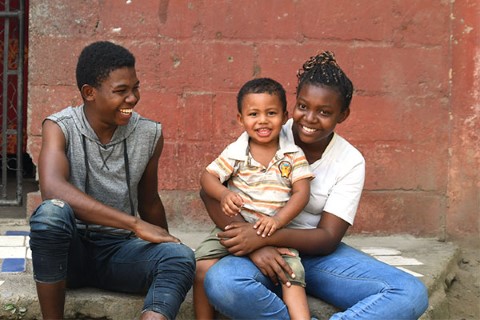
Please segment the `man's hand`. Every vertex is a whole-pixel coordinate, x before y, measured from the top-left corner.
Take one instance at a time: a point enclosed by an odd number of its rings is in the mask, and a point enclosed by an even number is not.
[[[158,226],[151,224],[140,219],[137,219],[135,225],[133,232],[140,238],[144,240],[152,243],[156,243],[173,242],[180,243],[181,241],[177,238],[169,234],[168,231]]]
[[[277,285],[279,280],[284,284],[290,286],[291,284],[286,276],[285,272],[290,275],[294,278],[295,276],[291,268],[281,255],[284,254],[296,256],[286,248],[277,248],[268,246],[259,249],[251,253],[249,257],[252,261],[259,269],[264,275],[268,276],[275,285]]]

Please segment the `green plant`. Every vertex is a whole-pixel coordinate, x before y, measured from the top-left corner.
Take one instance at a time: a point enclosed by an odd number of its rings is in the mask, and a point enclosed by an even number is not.
[[[9,313],[10,313],[10,318],[13,319],[22,319],[25,314],[26,314],[27,310],[27,308],[18,306],[12,303],[8,303],[3,306],[3,310]]]

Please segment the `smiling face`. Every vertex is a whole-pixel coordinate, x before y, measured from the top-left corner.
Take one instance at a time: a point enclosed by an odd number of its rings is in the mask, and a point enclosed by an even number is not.
[[[138,102],[140,98],[139,85],[139,81],[136,75],[135,68],[131,67],[124,67],[112,71],[104,81],[103,80],[97,89],[87,85],[84,89],[85,94],[87,118],[93,127],[96,123],[100,123],[106,127],[114,127],[128,124],[135,106]]]
[[[293,131],[296,143],[302,147],[308,158],[308,150],[317,150],[323,152],[330,141],[334,130],[337,124],[342,122],[348,117],[350,110],[341,111],[342,107],[342,103],[339,92],[326,86],[321,86],[310,84],[305,84],[300,90],[297,95],[296,104],[292,115],[294,123],[293,126]]]
[[[283,112],[282,104],[278,96],[274,94],[264,93],[249,93],[244,96],[242,100],[242,112],[237,115],[238,122],[243,126],[250,138],[250,144],[254,144],[266,146],[278,145],[278,139],[281,129],[287,118],[287,112]]]

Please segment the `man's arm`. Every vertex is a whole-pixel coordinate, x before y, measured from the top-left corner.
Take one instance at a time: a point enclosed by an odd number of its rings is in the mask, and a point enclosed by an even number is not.
[[[138,218],[122,212],[114,208],[101,203],[72,185],[68,180],[70,173],[70,165],[65,153],[66,145],[66,141],[62,131],[58,125],[52,121],[46,120],[43,125],[42,138],[42,146],[39,158],[39,176],[40,188],[43,200],[52,199],[59,199],[68,203],[72,208],[77,218],[88,223],[96,224],[128,230],[133,232],[146,241],[154,242],[177,241],[175,240],[165,240],[166,238],[163,229],[145,222]]]
[[[158,193],[158,162],[163,149],[164,141],[163,134],[158,141],[152,157],[148,163],[146,168],[139,183],[138,190],[138,210],[142,219],[150,223],[168,230],[168,226],[164,207]]]

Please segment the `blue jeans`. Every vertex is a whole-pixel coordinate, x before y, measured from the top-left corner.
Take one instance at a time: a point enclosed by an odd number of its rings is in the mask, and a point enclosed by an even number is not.
[[[195,271],[195,263],[193,251],[185,245],[176,243],[153,244],[134,237],[94,233],[87,233],[83,230],[77,230],[73,211],[69,205],[61,202],[48,200],[43,202],[33,214],[30,220],[30,243],[35,280],[44,283],[54,283],[65,279],[69,288],[88,286],[114,291],[129,293],[146,294],[143,311],[153,311],[161,314],[170,319],[175,319],[181,304],[192,285]]]
[[[428,306],[428,292],[422,282],[407,273],[379,261],[345,244],[341,243],[335,252],[327,256],[301,256],[305,271],[307,293],[339,308],[344,311],[333,315],[331,319],[418,319],[424,312]],[[278,296],[278,288],[273,285],[269,278],[265,277],[249,258],[232,256],[227,256],[218,262],[207,272],[204,284],[205,290],[211,304],[221,313],[232,319],[289,319],[288,311],[284,303]]]

